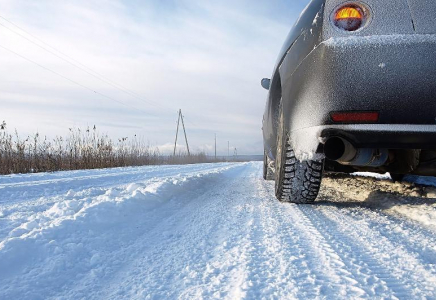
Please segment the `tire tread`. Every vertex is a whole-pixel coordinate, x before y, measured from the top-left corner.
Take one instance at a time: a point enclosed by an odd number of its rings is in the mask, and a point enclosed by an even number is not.
[[[276,197],[281,201],[286,202],[299,203],[301,204],[314,202],[317,197],[321,185],[322,177],[323,161],[312,160],[299,163],[292,148],[287,145],[286,157],[287,157],[284,168],[284,175],[281,184],[280,182]],[[299,185],[300,189],[294,189],[294,185]],[[297,176],[299,172],[301,176]]]

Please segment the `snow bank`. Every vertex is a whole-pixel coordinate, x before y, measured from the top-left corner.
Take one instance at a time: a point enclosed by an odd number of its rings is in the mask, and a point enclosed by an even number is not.
[[[186,199],[178,195],[200,190],[210,182],[219,181],[223,174],[244,165],[217,164],[187,167],[184,172],[180,174],[180,168],[162,167],[160,177],[146,175],[155,175],[156,167],[99,171],[65,172],[61,174],[37,174],[31,181],[27,175],[0,178],[0,183],[5,189],[15,187],[15,191],[7,195],[22,195],[17,201],[2,194],[0,222],[6,225],[0,240],[0,299],[37,298],[42,294],[44,298],[69,287],[77,279],[83,276],[102,278],[111,273],[111,268],[123,265],[125,257],[117,257],[113,251],[129,247],[129,241],[133,240],[145,230],[149,230],[159,223],[169,210],[177,210]],[[74,188],[77,182],[83,182],[84,178],[93,185],[103,184],[113,186],[79,189]],[[61,194],[54,197],[44,197],[46,184]],[[27,189],[39,186],[33,193],[27,193]],[[123,185],[117,184],[124,180],[131,181],[136,181]],[[43,195],[34,202],[37,191]],[[4,178],[11,183],[4,184]],[[111,260],[110,268],[106,263]],[[139,181],[138,176],[144,178]]]

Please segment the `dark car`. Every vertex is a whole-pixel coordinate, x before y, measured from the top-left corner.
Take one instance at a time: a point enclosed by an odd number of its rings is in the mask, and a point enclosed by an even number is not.
[[[368,0],[362,1],[312,0],[302,13],[290,33],[280,53],[271,79],[262,79],[262,86],[270,90],[263,119],[264,155],[264,179],[275,179],[275,190],[278,200],[299,203],[309,203],[316,199],[320,186],[323,172],[335,172],[352,173],[357,171],[390,172],[393,179],[399,180],[406,174],[435,176],[436,170],[436,0]]]

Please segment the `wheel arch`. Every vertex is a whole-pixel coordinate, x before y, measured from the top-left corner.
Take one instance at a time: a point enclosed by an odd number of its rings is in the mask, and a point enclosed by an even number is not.
[[[269,156],[272,160],[276,160],[276,144],[278,128],[280,103],[282,96],[282,83],[280,73],[277,69],[272,78],[268,99],[268,123],[269,130],[268,138],[268,142],[269,146],[266,150]]]
[[[282,85],[280,73],[277,69],[277,72],[275,73],[273,81],[271,87],[270,99],[273,122],[275,130],[275,137],[277,134],[277,126],[279,119],[279,111],[280,103],[282,96]]]

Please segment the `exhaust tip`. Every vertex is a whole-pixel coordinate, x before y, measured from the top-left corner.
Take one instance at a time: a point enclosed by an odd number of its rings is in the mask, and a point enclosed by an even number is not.
[[[344,154],[346,149],[346,146],[344,142],[341,138],[337,137],[332,137],[327,140],[324,146],[324,153],[326,157],[327,158],[331,160],[336,161],[340,159]]]

